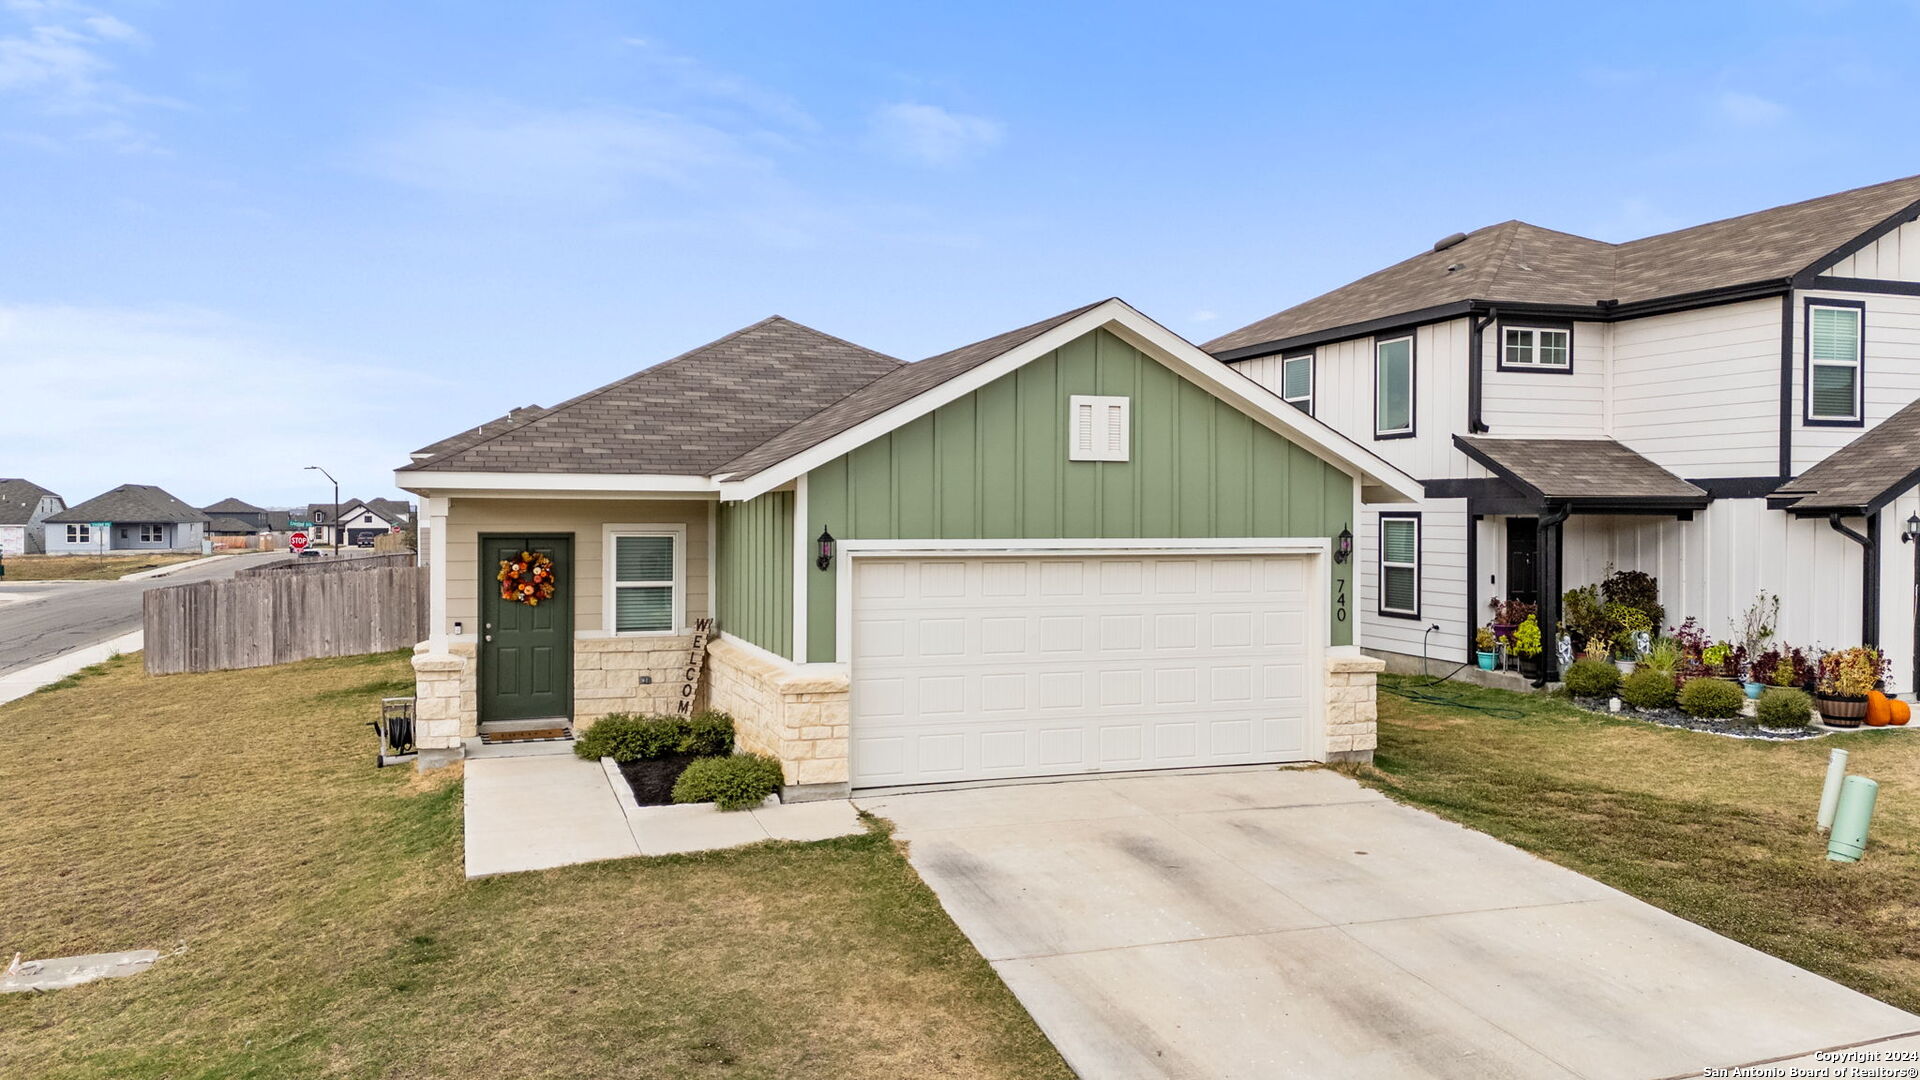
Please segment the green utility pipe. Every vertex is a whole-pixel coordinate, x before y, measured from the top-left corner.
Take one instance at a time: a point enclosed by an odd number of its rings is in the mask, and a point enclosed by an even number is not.
[[[1830,761],[1818,810],[1817,826],[1820,832],[1827,832],[1832,826],[1845,777],[1848,751],[1843,749],[1833,749],[1830,754]]]
[[[1877,782],[1861,776],[1848,776],[1845,781],[1834,820],[1828,848],[1828,859],[1832,861],[1857,862],[1863,853],[1867,842],[1868,830],[1877,799]]]

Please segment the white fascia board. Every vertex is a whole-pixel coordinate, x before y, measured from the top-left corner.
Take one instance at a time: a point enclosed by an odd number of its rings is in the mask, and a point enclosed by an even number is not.
[[[712,477],[680,474],[575,474],[553,473],[495,473],[412,470],[395,472],[395,486],[416,494],[509,497],[696,498],[717,496],[720,488]]]
[[[722,500],[749,500],[972,392],[1097,329],[1106,328],[1294,442],[1308,448],[1381,493],[1399,497],[1376,501],[1417,501],[1425,496],[1417,480],[1339,433],[1283,401],[1263,387],[1116,298],[1103,303],[988,362],[943,383],[757,474],[719,483]]]

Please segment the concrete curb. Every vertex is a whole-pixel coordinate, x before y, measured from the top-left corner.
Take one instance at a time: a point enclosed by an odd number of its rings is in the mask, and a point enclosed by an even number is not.
[[[73,650],[49,660],[0,676],[0,704],[14,701],[90,666],[126,653],[143,649],[143,631],[135,631],[106,641]]]
[[[242,557],[240,554],[224,554],[203,557],[122,576],[117,580],[124,581],[135,581],[161,577],[190,568],[204,566],[218,561]]]

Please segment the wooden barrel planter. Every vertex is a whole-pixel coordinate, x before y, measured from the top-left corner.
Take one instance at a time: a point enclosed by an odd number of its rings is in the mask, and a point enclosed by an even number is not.
[[[1868,700],[1865,696],[1850,696],[1815,694],[1817,708],[1826,724],[1835,727],[1861,727],[1867,712]]]

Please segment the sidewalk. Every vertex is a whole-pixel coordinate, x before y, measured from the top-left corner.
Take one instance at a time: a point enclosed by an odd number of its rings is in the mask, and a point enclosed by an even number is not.
[[[87,667],[126,653],[143,649],[143,631],[135,631],[106,641],[76,649],[46,661],[0,676],[0,705],[21,698]]]

